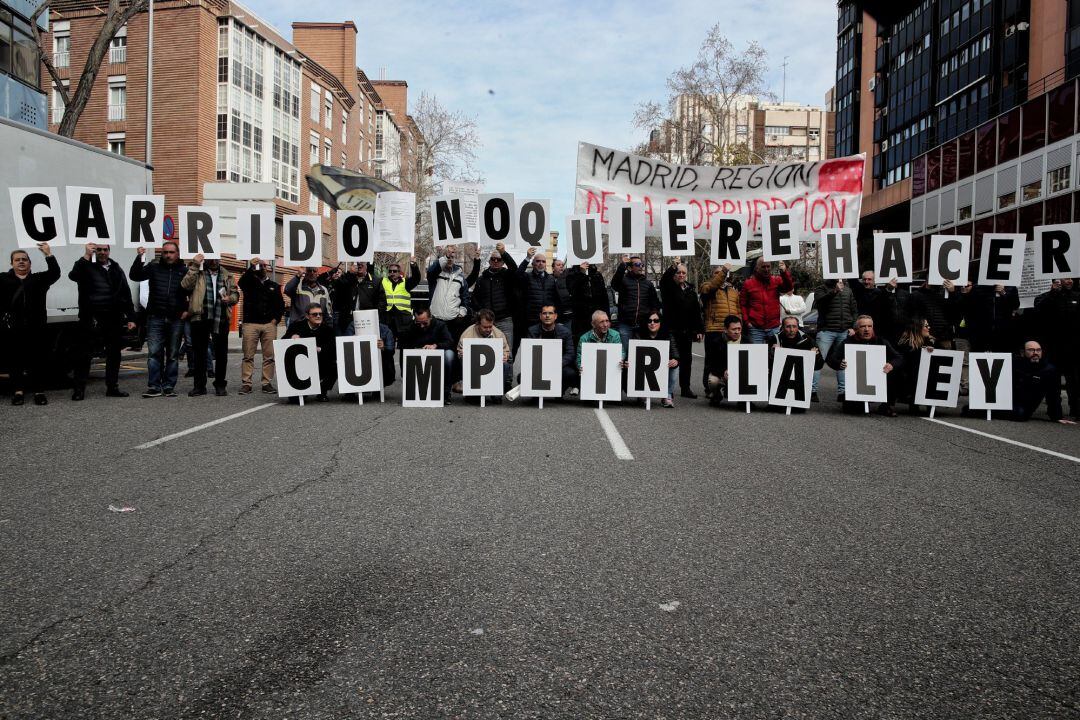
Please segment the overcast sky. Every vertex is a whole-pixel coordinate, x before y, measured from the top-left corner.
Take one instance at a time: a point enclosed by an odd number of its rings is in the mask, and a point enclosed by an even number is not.
[[[443,2],[308,0],[301,5],[283,0],[245,0],[250,8],[290,38],[292,21],[354,21],[358,29],[357,64],[375,79],[385,67],[387,79],[407,80],[411,99],[423,91],[435,94],[445,106],[475,116],[482,144],[478,166],[489,190],[552,200],[553,229],[563,229],[565,215],[572,212],[577,142],[585,141],[626,150],[644,138],[631,124],[638,102],[665,99],[665,80],[674,69],[691,63],[709,27],[717,21],[738,49],[756,39],[769,53],[770,84],[779,99],[784,58],[788,56],[787,99],[821,106],[835,74],[836,5],[829,0],[766,0],[758,2],[711,0],[663,3],[547,0],[542,2]]]

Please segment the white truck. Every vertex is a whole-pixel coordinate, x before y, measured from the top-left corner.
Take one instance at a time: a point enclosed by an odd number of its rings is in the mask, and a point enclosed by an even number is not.
[[[0,164],[0,209],[0,256],[5,264],[0,271],[8,271],[10,253],[17,248],[15,224],[8,187],[57,187],[63,205],[65,186],[105,187],[113,189],[114,214],[122,232],[125,195],[131,194],[152,194],[152,168],[146,164],[85,144],[0,117],[0,146],[4,149],[5,161]],[[76,284],[66,276],[76,260],[85,251],[82,245],[51,245],[60,267],[61,279],[51,287],[47,296],[48,319],[52,349],[48,356],[56,361],[55,372],[66,373],[69,369],[70,351],[78,310]],[[119,243],[113,246],[112,259],[127,271],[136,256],[135,250],[125,248]],[[44,257],[37,249],[29,248],[34,271],[45,269]],[[132,297],[138,299],[138,285],[132,282]],[[60,213],[67,221],[65,209],[61,207]]]

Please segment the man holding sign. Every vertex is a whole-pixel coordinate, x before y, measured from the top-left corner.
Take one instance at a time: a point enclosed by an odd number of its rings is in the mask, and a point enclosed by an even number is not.
[[[22,405],[24,401],[24,376],[28,374],[36,405],[47,405],[47,399],[43,392],[45,362],[41,356],[44,350],[44,333],[47,320],[46,297],[50,287],[60,278],[60,268],[47,242],[37,245],[45,257],[47,270],[31,273],[31,260],[27,250],[14,250],[10,256],[12,269],[0,277],[0,338],[5,360],[9,369],[13,390],[12,405]]]
[[[242,344],[241,395],[252,392],[252,380],[256,347],[261,347],[262,359],[262,391],[269,394],[275,392],[272,382],[275,372],[275,359],[273,342],[277,337],[278,325],[284,313],[284,304],[280,287],[268,272],[266,264],[256,257],[240,277],[239,284],[243,299],[241,332]]]
[[[886,375],[886,399],[878,408],[879,413],[888,417],[896,417],[895,404],[898,388],[897,384],[898,374],[894,372],[902,363],[902,357],[889,342],[875,335],[873,319],[865,314],[857,318],[853,334],[840,344],[833,347],[826,360],[827,364],[835,370],[848,370],[848,363],[845,357],[847,347],[876,346],[884,348],[886,362],[880,371]],[[865,367],[855,367],[853,382],[855,386],[855,394],[871,394],[874,389],[869,380],[871,372]],[[843,409],[845,413],[861,412],[860,406],[864,403],[845,399]]]
[[[189,393],[190,397],[206,395],[207,367],[207,350],[212,347],[216,372],[214,378],[215,395],[226,396],[226,380],[228,337],[231,321],[231,309],[240,299],[232,274],[223,270],[216,259],[205,259],[198,253],[191,262],[187,273],[181,282],[182,288],[190,294],[188,315],[191,322],[195,361],[194,387]]]
[[[161,246],[161,258],[145,263],[146,246],[137,248],[138,254],[128,273],[130,279],[137,282],[148,281],[147,324],[148,386],[142,398],[176,397],[175,388],[178,377],[178,354],[185,321],[188,315],[188,301],[181,283],[187,271],[179,256],[179,248],[176,242],[168,241]]]
[[[495,315],[490,309],[481,309],[476,316],[476,323],[467,328],[462,334],[457,344],[457,369],[454,377],[460,377],[463,373],[462,361],[465,360],[465,341],[471,339],[500,340],[502,345],[501,360],[503,383],[503,393],[509,388],[512,376],[512,366],[509,361],[511,350],[508,339],[504,333],[495,326]],[[502,398],[497,398],[496,403],[500,402]]]
[[[780,295],[790,292],[794,289],[793,280],[786,263],[781,260],[778,265],[779,275],[772,275],[772,263],[760,256],[755,263],[753,275],[744,282],[740,295],[740,303],[747,339],[751,343],[765,343],[768,336],[779,334],[781,316]]]
[[[106,356],[106,397],[127,397],[127,393],[119,389],[118,382],[124,329],[133,330],[135,326],[133,300],[126,275],[117,263],[110,260],[111,246],[88,243],[83,256],[76,261],[68,277],[78,285],[79,309],[79,348],[74,373],[73,401],[82,401],[85,396],[85,388],[94,348],[99,342],[104,345]]]
[[[327,393],[337,380],[336,354],[336,336],[326,317],[327,313],[320,304],[310,304],[307,309],[305,319],[291,323],[285,333],[284,339],[299,339],[314,338],[316,342],[320,384],[320,391],[315,400],[321,402],[328,401]]]

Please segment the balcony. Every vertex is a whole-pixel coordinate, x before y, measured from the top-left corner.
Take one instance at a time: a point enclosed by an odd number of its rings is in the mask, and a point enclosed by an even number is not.
[[[53,55],[53,64],[55,68],[67,68],[70,64],[70,51],[54,52]]]
[[[108,120],[111,122],[117,122],[126,120],[126,105],[110,105],[108,108]]]
[[[112,64],[122,64],[126,63],[126,46],[111,46],[109,53],[109,62]]]

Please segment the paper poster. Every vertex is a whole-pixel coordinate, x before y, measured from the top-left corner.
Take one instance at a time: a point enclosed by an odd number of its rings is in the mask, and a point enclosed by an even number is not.
[[[983,235],[976,285],[994,286],[999,284],[1008,287],[1019,287],[1022,281],[1025,256],[1025,249],[1027,244],[1026,235],[1022,233],[1008,234],[987,233]]]
[[[712,222],[710,250],[710,266],[719,266],[729,264],[734,268],[742,267],[746,265],[747,244],[750,233],[749,227],[745,221],[737,218],[727,218]]]
[[[769,392],[768,373],[768,346],[764,344],[727,344],[728,368],[727,399],[734,402],[767,401]]]
[[[375,249],[374,213],[358,211],[337,211],[337,259],[341,262],[373,262]]]
[[[791,209],[775,209],[761,212],[762,256],[766,261],[787,261],[799,259],[800,255],[799,244],[794,230],[795,216],[795,211]]]
[[[994,410],[1011,411],[1013,407],[1013,379],[1012,370],[1013,356],[1009,353],[973,353],[968,354],[969,370],[969,406],[971,410]]]
[[[318,362],[318,351],[315,337],[302,339],[278,339],[273,341],[278,391],[278,396],[286,398],[291,397],[317,395],[321,392]]]
[[[844,342],[844,358],[846,362],[846,401],[863,402],[887,402],[887,380],[884,368],[886,361],[886,351],[884,345],[862,345]]]
[[[283,265],[293,267],[318,267],[322,265],[322,243],[321,216],[315,215],[284,215],[283,220]]]
[[[814,368],[816,359],[815,352],[778,347],[773,352],[773,362],[769,390],[769,404],[784,407],[808,409],[811,403],[811,394]]]
[[[444,356],[442,350],[405,349],[403,353],[402,364],[402,386],[403,390],[402,407],[443,407],[444,375],[450,369],[444,367]]]
[[[859,278],[858,262],[857,229],[830,229],[822,232],[819,248],[822,261],[822,278],[826,280],[833,279]]]
[[[970,236],[962,235],[940,235],[936,234],[931,236],[928,272],[928,283],[932,286],[939,286],[944,284],[944,280],[950,280],[959,288],[964,287],[968,282],[971,241]]]
[[[932,351],[924,349],[920,356],[916,392],[916,404],[939,407],[956,407],[958,402],[964,356],[962,351],[936,349]]]
[[[275,207],[271,204],[259,204],[246,207],[241,207],[236,210],[236,224],[235,228],[236,242],[235,255],[238,260],[249,260],[257,258],[271,264],[276,258],[275,225]]]
[[[501,396],[504,391],[503,356],[503,340],[498,338],[464,338],[462,342],[463,355],[461,359],[462,373],[462,391],[464,396]]]
[[[904,284],[912,282],[914,256],[913,255],[912,234],[908,232],[896,233],[874,233],[873,239],[874,245],[874,268],[876,284],[886,284],[895,278],[900,283]]]
[[[338,390],[340,394],[352,393],[375,392],[382,390],[382,363],[376,337],[338,336],[336,340],[336,354],[338,373]]]
[[[393,191],[377,193],[376,204],[374,215],[375,251],[413,255],[415,246],[416,198],[414,193]]]
[[[586,401],[621,401],[621,374],[622,346],[618,343],[583,343],[581,347],[581,358],[582,368],[580,398]]]
[[[179,206],[178,211],[180,222],[179,254],[181,259],[191,259],[201,253],[205,259],[220,259],[222,243],[220,235],[220,223],[219,208],[215,206]]]
[[[665,204],[661,209],[661,230],[662,252],[664,257],[693,255],[695,251],[694,238],[694,209],[690,204]]]
[[[483,191],[484,187],[483,183],[443,180],[441,187],[441,193],[445,196],[454,196],[459,198],[461,203],[462,220],[464,236],[463,242],[477,243],[480,239],[479,220],[480,215],[479,202],[479,196]]]
[[[377,339],[380,337],[379,320],[379,315],[377,310],[354,310],[352,313],[354,335],[360,337],[372,337]]]
[[[645,252],[647,223],[644,202],[629,202],[612,199],[607,202],[607,221],[605,233],[608,237],[608,254],[619,256],[626,254],[639,254]]]
[[[68,234],[72,244],[84,244],[89,243],[113,245],[117,243],[117,235],[112,188],[102,188],[69,186],[64,190],[67,204]]]
[[[601,264],[604,259],[599,218],[592,215],[571,215],[566,218],[567,237],[566,248],[566,265],[570,267],[577,266],[584,262],[592,264]]]
[[[662,399],[668,397],[669,381],[670,340],[648,340],[630,339],[628,353],[628,372],[627,397],[636,398]]]
[[[521,378],[520,393],[523,398],[560,398],[564,391],[562,384],[562,341],[555,339],[526,339],[521,341],[517,356],[520,360]]]
[[[57,187],[9,187],[9,193],[18,247],[23,248],[34,248],[39,243],[47,242],[53,247],[66,245],[66,234],[61,214],[61,206]]]

